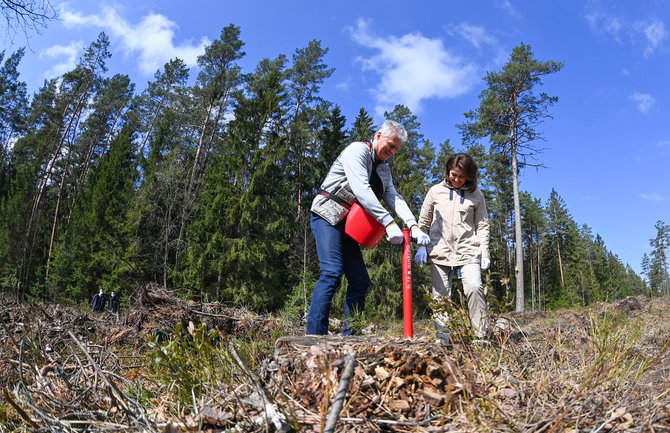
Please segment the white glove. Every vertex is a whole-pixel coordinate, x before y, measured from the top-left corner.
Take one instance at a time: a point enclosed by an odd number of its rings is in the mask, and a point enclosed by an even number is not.
[[[489,258],[486,258],[482,257],[481,260],[481,269],[483,270],[487,270],[489,267],[491,262]]]
[[[396,223],[391,223],[386,227],[387,237],[390,243],[395,244],[400,244],[403,242],[404,238],[403,234],[401,230]]]
[[[414,226],[411,231],[411,235],[416,241],[417,245],[421,246],[424,245],[428,245],[430,242],[430,236],[425,233],[417,226]]]
[[[415,262],[421,267],[426,263],[427,259],[427,251],[425,246],[421,246],[417,251],[415,255]]]

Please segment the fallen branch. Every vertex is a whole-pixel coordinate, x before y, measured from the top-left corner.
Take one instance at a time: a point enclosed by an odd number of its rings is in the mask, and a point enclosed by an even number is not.
[[[241,370],[253,384],[257,391],[260,399],[264,407],[265,418],[270,420],[274,425],[277,431],[282,433],[291,431],[291,429],[287,422],[286,416],[278,409],[276,404],[273,403],[265,388],[256,377],[253,372],[249,370],[239,356],[234,346],[229,344],[229,350]]]
[[[353,376],[357,352],[354,350],[347,355],[345,359],[345,366],[338,385],[338,389],[333,404],[328,413],[324,429],[324,433],[331,433],[333,432],[343,406],[349,384]]]
[[[35,429],[39,429],[39,426],[11,397],[7,389],[3,389],[3,398],[16,410],[19,415]]]

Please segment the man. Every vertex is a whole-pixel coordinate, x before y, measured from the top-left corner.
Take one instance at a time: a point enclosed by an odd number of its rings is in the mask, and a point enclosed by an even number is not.
[[[113,290],[110,296],[108,311],[114,314],[118,314],[119,310],[120,303],[119,300],[114,291]]]
[[[105,306],[106,302],[106,298],[102,289],[100,289],[99,293],[95,294],[91,302],[91,304],[93,311],[101,312],[104,311]]]
[[[321,273],[313,294],[307,322],[306,334],[326,335],[328,331],[328,320],[332,299],[340,284],[342,275],[347,277],[348,285],[344,307],[345,319],[363,311],[365,298],[370,281],[359,245],[344,232],[345,221],[352,203],[357,202],[385,227],[388,241],[400,245],[403,241],[402,231],[395,222],[393,217],[380,203],[381,198],[404,222],[420,246],[430,243],[430,237],[420,230],[414,217],[403,198],[395,190],[387,160],[395,154],[407,138],[407,132],[398,122],[387,120],[376,133],[372,142],[353,142],[342,151],[333,164],[312,204],[311,227],[315,238]],[[355,331],[346,319],[342,335],[351,335]]]

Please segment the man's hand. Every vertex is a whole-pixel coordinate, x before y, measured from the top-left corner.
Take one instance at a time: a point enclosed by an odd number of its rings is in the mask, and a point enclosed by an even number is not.
[[[415,255],[415,262],[421,267],[426,263],[427,259],[427,251],[425,246],[421,246],[417,251]]]
[[[481,261],[481,269],[483,270],[487,270],[490,266],[490,264],[491,262],[489,258],[482,258]]]
[[[425,233],[417,226],[415,226],[417,225],[413,226],[411,231],[411,235],[416,241],[417,245],[421,246],[424,245],[428,245],[430,242],[430,236]]]
[[[400,244],[404,241],[404,237],[401,230],[395,222],[393,222],[386,227],[387,238],[391,244]]]

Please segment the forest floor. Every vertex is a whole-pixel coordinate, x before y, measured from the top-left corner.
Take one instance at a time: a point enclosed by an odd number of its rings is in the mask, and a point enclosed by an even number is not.
[[[476,344],[466,333],[454,334],[452,347],[437,346],[429,320],[414,322],[414,338],[402,338],[402,324],[374,327],[370,335],[351,337],[304,337],[304,325],[214,303],[185,302],[158,286],[150,285],[136,292],[130,308],[119,316],[45,304],[23,304],[0,299],[0,432],[292,432],[367,432],[386,431],[419,432],[670,432],[670,298],[629,297],[614,303],[552,312],[507,313],[492,320],[489,344]]]

